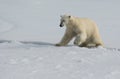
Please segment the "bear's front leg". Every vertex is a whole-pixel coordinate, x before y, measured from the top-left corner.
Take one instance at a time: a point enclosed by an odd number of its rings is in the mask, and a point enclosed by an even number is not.
[[[63,44],[59,43],[57,44],[54,45],[56,46],[65,46]]]
[[[75,45],[79,46],[83,44],[86,40],[86,38],[87,38],[85,33],[80,33],[82,34],[78,34],[75,39],[74,42]]]
[[[67,45],[70,41],[75,35],[73,32],[67,31],[64,35],[60,43],[56,44],[56,46],[63,46]]]

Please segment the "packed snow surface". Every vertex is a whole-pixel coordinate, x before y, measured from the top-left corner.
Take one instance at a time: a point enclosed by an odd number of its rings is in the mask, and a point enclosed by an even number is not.
[[[8,42],[1,43],[0,46],[0,79],[119,79],[120,77],[120,51],[119,49],[107,48],[101,48],[103,47],[95,48],[89,48],[91,49],[86,48],[82,48],[75,46],[60,47],[56,47],[49,43],[41,42],[24,42],[10,41],[6,41]]]

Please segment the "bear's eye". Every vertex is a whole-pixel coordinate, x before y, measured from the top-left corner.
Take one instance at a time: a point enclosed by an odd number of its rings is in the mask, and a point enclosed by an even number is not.
[[[65,22],[65,20],[62,20],[62,22]]]

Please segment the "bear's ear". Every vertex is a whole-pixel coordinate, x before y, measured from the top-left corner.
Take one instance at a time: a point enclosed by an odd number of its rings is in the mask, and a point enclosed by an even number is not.
[[[70,18],[71,18],[71,16],[67,16]]]
[[[62,15],[59,16],[62,18]]]

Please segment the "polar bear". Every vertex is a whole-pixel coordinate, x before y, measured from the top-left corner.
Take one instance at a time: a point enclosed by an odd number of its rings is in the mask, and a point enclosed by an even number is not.
[[[100,36],[98,28],[95,22],[90,19],[86,18],[81,18],[69,15],[62,15],[61,18],[60,23],[60,27],[66,26],[66,30],[64,35],[61,41],[59,41],[61,42],[55,45],[58,46],[63,46],[67,45],[70,41],[71,39],[75,37],[74,44],[81,47],[93,47],[102,46],[103,48],[103,43]]]

